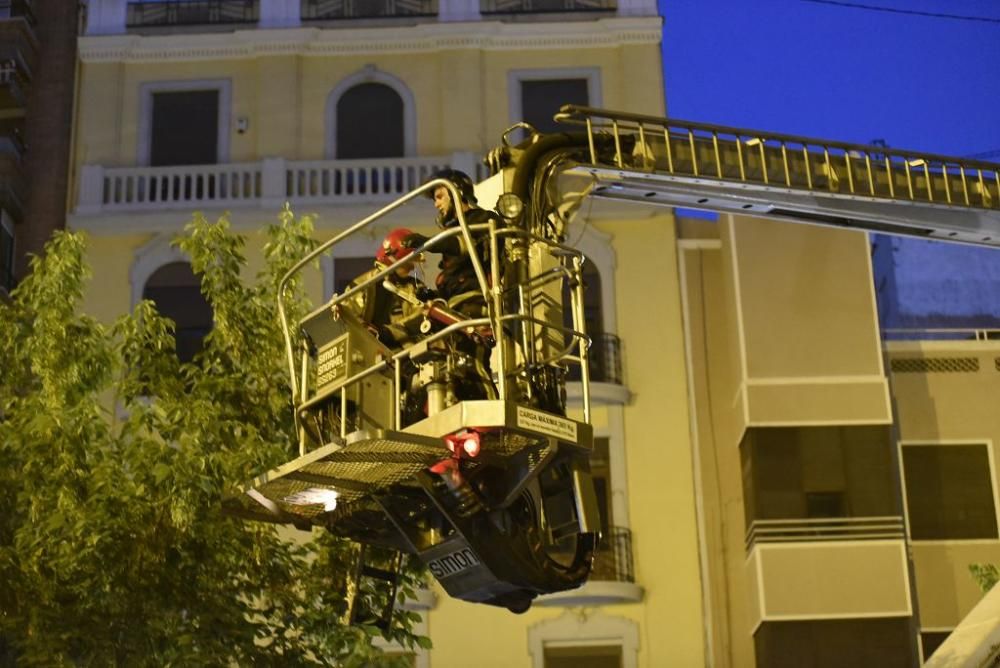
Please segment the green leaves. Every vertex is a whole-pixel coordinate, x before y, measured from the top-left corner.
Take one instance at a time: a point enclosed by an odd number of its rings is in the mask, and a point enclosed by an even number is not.
[[[231,232],[227,219],[211,222],[196,214],[176,243],[189,256],[214,313],[215,328],[192,363],[181,364],[174,353],[173,323],[159,315],[151,302],[143,302],[109,328],[76,311],[86,280],[85,239],[79,234],[57,233],[14,293],[12,304],[0,303],[0,569],[0,644],[12,648],[19,665],[107,664],[126,665],[365,665],[379,654],[363,631],[338,625],[352,549],[327,534],[299,535],[293,540],[269,525],[238,521],[221,515],[221,499],[245,480],[294,456],[295,446],[282,341],[275,313],[277,279],[314,246],[311,221],[286,212],[265,231],[264,268],[253,281],[246,276],[246,239]],[[392,638],[412,647],[411,614],[401,611]],[[293,283],[285,296],[293,315],[307,311],[300,285]]]
[[[993,564],[985,563],[973,563],[968,567],[971,574],[984,594],[990,591],[1000,578],[1000,570]]]

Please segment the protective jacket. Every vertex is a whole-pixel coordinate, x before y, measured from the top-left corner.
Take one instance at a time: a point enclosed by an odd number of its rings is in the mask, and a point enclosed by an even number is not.
[[[343,304],[364,322],[373,328],[380,341],[391,347],[401,347],[419,336],[418,328],[423,316],[422,310],[417,306],[391,293],[383,287],[382,282],[378,281],[356,294]],[[432,292],[413,276],[401,277],[391,272],[385,279],[404,292],[409,292],[423,301],[434,296]],[[349,287],[358,285],[375,275],[381,268],[375,267],[354,279]]]
[[[480,288],[469,252],[465,249],[460,236],[455,236],[440,241],[427,248],[442,255],[439,265],[440,272],[436,280],[436,287],[439,295],[447,300],[468,292],[480,292]],[[488,280],[490,268],[489,234],[484,230],[472,232],[474,248]],[[488,223],[491,219],[499,223],[501,219],[495,212],[475,207],[464,213],[467,224],[474,225]],[[455,227],[458,223],[454,220],[445,223],[445,227]],[[423,238],[420,243],[425,243],[427,238]],[[500,253],[504,247],[500,245]]]

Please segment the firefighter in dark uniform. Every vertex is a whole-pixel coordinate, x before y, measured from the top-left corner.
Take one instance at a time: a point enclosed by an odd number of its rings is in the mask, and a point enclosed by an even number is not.
[[[441,255],[440,270],[436,283],[438,294],[448,301],[449,305],[472,317],[481,317],[485,312],[485,305],[472,261],[470,252],[461,236],[453,236],[435,243],[427,249]],[[435,174],[433,178],[450,180],[461,196],[458,204],[468,225],[482,224],[493,220],[500,224],[502,219],[496,213],[478,207],[472,180],[467,174],[458,170],[446,169]],[[430,195],[437,211],[436,222],[438,226],[445,229],[458,226],[456,207],[449,190],[444,186],[438,186]],[[485,275],[489,275],[490,260],[489,251],[489,235],[484,231],[471,232],[475,252],[482,265]],[[429,240],[422,235],[412,234],[403,241],[403,245],[412,248],[422,245]]]
[[[488,280],[490,269],[489,234],[484,230],[470,232],[474,248],[467,248],[463,236],[453,236],[432,244],[426,250],[440,254],[439,273],[435,285],[438,295],[447,301],[449,307],[469,318],[483,318],[487,313],[486,303],[470,256],[475,253]],[[472,180],[467,174],[458,170],[446,169],[435,174],[433,178],[449,180],[459,193],[459,202],[454,202],[447,186],[437,186],[430,195],[437,211],[436,222],[439,227],[446,229],[458,226],[457,207],[461,210],[468,225],[478,225],[494,220],[499,224],[501,220],[497,213],[478,208]],[[456,338],[456,346],[459,351],[473,358],[480,364],[486,376],[486,382],[492,385],[490,377],[490,346],[485,342],[463,337]],[[404,247],[415,248],[428,243],[428,237],[414,233],[402,241]],[[490,394],[486,391],[475,390],[474,394]]]

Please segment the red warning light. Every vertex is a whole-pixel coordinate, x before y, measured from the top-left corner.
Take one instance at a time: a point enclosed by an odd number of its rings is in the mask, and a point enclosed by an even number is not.
[[[480,433],[471,430],[461,432],[445,436],[444,439],[447,449],[456,457],[466,456],[472,458],[477,457],[481,451]]]

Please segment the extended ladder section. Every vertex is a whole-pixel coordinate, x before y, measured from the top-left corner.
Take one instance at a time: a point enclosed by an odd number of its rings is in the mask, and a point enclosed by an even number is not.
[[[562,108],[556,120],[585,128],[590,161],[579,164],[568,172],[596,179],[590,194],[597,197],[769,216],[825,225],[941,239],[984,245],[1000,245],[1000,165],[974,160],[741,129],[568,105]]]

